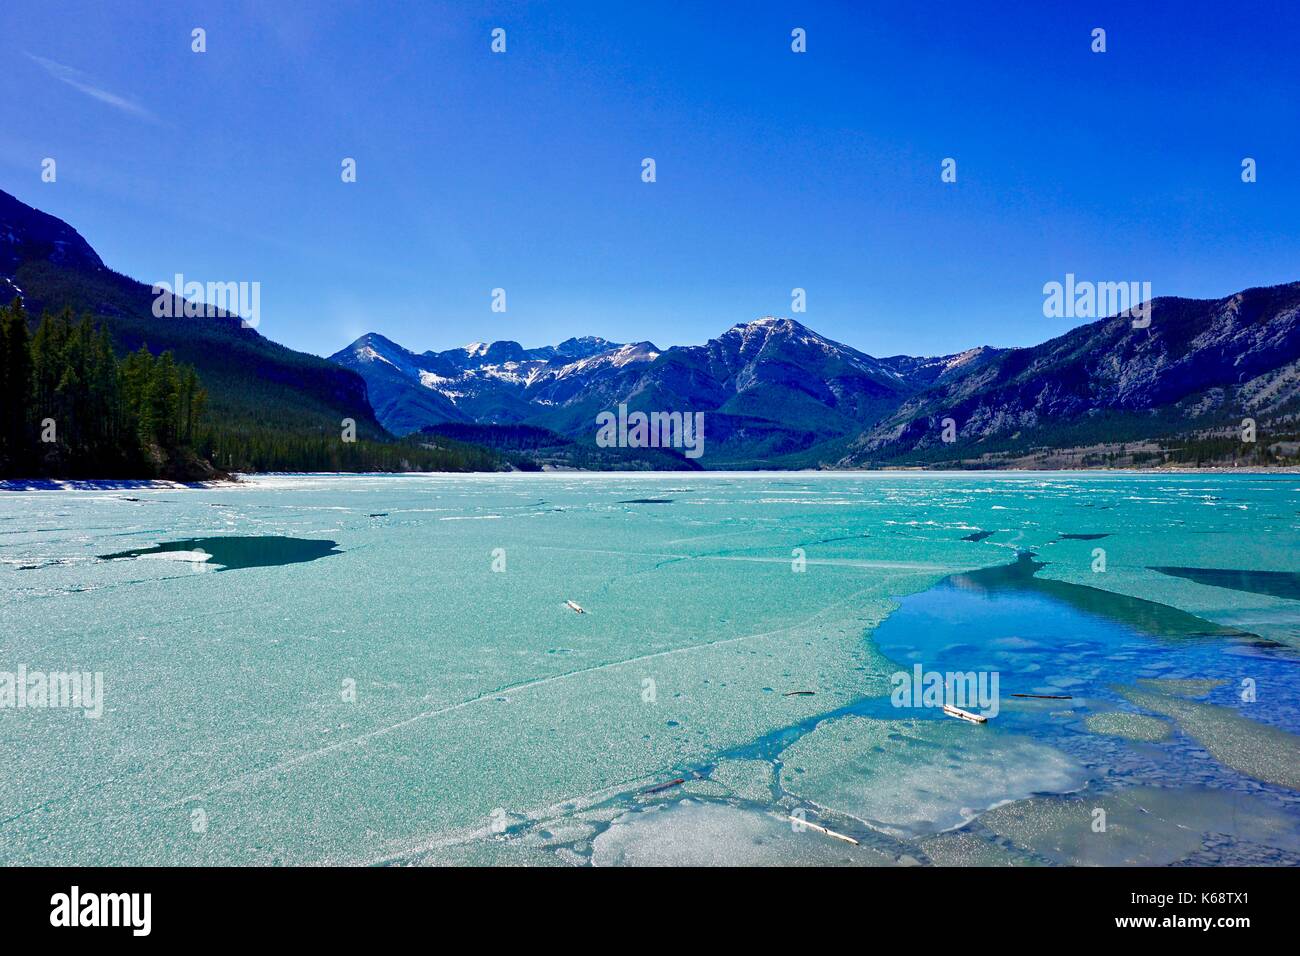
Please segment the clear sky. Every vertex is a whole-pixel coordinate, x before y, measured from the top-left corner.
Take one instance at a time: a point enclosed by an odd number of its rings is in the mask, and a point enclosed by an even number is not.
[[[1043,284],[1072,272],[1082,279],[1150,281],[1155,295],[1214,296],[1300,278],[1300,10],[1298,2],[767,3],[391,2],[4,0],[0,8],[0,188],[75,225],[112,267],[147,282],[165,278],[261,282],[261,333],[293,347],[326,355],[373,329],[417,351],[509,337],[533,346],[584,334],[667,345],[697,343],[761,314],[791,314],[790,289],[807,289],[806,325],[871,354],[938,354],[982,344],[1032,345],[1077,322],[1043,317]],[[1258,160],[1258,183],[1241,182],[1242,158]],[[42,158],[57,159],[57,183],[41,183]],[[492,288],[506,288],[508,312],[490,311]],[[943,158],[957,159],[957,183],[940,182]],[[490,52],[492,28],[506,29],[507,53]],[[341,182],[342,158],[356,158],[358,182]],[[1090,52],[1094,26],[1106,29],[1107,53]],[[191,52],[192,28],[207,30],[207,53]],[[791,52],[792,28],[807,30],[807,53]],[[656,159],[657,183],[641,182],[642,158]]]

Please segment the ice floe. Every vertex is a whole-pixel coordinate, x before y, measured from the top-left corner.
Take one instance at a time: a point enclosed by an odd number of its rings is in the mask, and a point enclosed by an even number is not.
[[[871,827],[896,836],[914,836],[940,832],[962,826],[990,808],[1040,792],[1062,792],[1077,788],[1083,781],[1082,771],[1065,753],[1027,739],[948,720],[881,720],[862,716],[826,720],[782,753],[781,784],[787,791],[821,806],[853,817]]]
[[[676,803],[627,813],[616,819],[593,843],[592,864],[599,866],[767,866],[800,865],[835,866],[889,865],[894,861],[875,850],[838,841],[775,814],[723,804],[683,800]]]
[[[1250,795],[1203,788],[1135,787],[1103,794],[1084,793],[1061,798],[1042,797],[1010,804],[984,815],[981,825],[1051,862],[1060,864],[1109,866],[1126,865],[1164,866],[1181,860],[1202,849],[1207,834],[1220,833],[1293,852],[1297,845],[1295,821],[1264,800]]]
[[[1191,701],[1129,687],[1116,688],[1132,704],[1174,719],[1182,730],[1203,746],[1215,760],[1248,776],[1300,791],[1300,736],[1249,719],[1228,708]]]
[[[1173,730],[1167,722],[1145,715],[1116,711],[1089,714],[1085,719],[1085,724],[1088,730],[1093,733],[1115,736],[1135,741],[1154,742],[1167,739]]]

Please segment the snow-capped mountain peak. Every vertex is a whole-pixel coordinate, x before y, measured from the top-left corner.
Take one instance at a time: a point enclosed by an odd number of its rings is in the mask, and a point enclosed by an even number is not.
[[[617,343],[595,336],[570,337],[557,345],[527,348],[515,341],[476,342],[446,351],[415,354],[376,334],[364,336],[332,359],[359,372],[366,380],[377,415],[387,428],[400,435],[446,421],[498,424],[537,424],[578,438],[589,432],[596,413],[626,402],[654,409],[708,411],[722,436],[730,431],[742,442],[767,434],[776,447],[796,447],[842,434],[897,407],[927,380],[978,358],[978,350],[940,359],[878,359],[828,338],[791,318],[770,315],[734,325],[703,345],[658,349],[652,342]]]

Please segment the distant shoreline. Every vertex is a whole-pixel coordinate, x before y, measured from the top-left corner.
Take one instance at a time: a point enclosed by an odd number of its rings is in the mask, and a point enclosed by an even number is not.
[[[199,482],[181,482],[162,479],[65,479],[49,478],[27,479],[0,479],[0,492],[51,491],[79,491],[178,490],[226,487],[239,481],[232,477]]]
[[[560,470],[537,472],[283,472],[241,473],[225,479],[196,482],[181,482],[162,479],[0,479],[0,492],[63,491],[197,490],[222,488],[260,478],[279,477],[418,477],[422,476],[461,477],[479,475],[540,477],[544,476],[607,475],[622,478],[688,477],[698,480],[714,476],[813,476],[840,477],[891,474],[976,475],[1052,475],[1056,474],[1119,475],[1161,475],[1238,474],[1243,475],[1300,474],[1300,465],[1271,467],[1200,467],[1117,469],[1103,468],[1051,469],[940,469],[913,467],[862,469],[802,469],[687,471],[604,471]]]

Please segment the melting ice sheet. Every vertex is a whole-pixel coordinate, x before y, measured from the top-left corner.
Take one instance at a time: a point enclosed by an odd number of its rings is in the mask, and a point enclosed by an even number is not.
[[[596,865],[681,866],[883,865],[893,861],[884,855],[828,838],[807,827],[797,828],[784,816],[720,803],[699,803],[688,798],[675,803],[627,813],[615,819],[593,842],[592,862]]]
[[[1262,586],[1250,591],[1151,568],[1293,572],[1300,484],[1292,476],[1067,474],[275,476],[221,488],[27,491],[0,494],[0,669],[102,671],[105,713],[97,721],[66,709],[0,709],[0,747],[11,764],[0,780],[0,863],[405,863],[852,862],[859,863],[1300,862],[1293,838],[1300,812],[1287,768],[1296,732],[1300,602]],[[1001,672],[1001,713],[984,727],[890,707],[890,674],[917,664]],[[1125,842],[1088,843],[1077,809],[1116,808]],[[790,823],[794,813],[859,841],[854,845]],[[1243,680],[1255,681],[1255,703],[1242,700]]]
[[[782,753],[781,782],[787,791],[820,807],[851,816],[872,827],[896,836],[922,836],[960,827],[991,807],[1044,792],[1065,792],[1079,787],[1084,779],[1081,769],[1064,753],[1021,737],[993,732],[951,720],[885,720],[852,716],[823,722]]]

